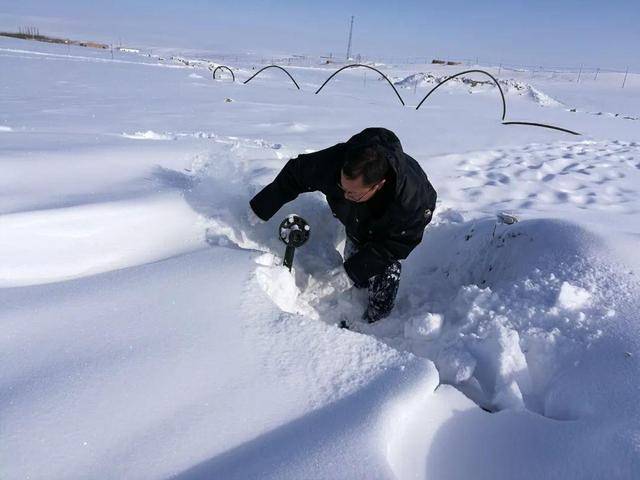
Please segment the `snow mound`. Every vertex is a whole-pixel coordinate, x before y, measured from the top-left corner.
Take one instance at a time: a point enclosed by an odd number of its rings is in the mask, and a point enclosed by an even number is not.
[[[527,83],[510,79],[499,79],[498,81],[503,90],[506,95],[516,95],[525,97],[542,106],[560,106],[562,103]],[[448,76],[437,76],[431,73],[417,73],[393,82],[395,86],[408,89],[423,88],[431,89],[448,78]],[[469,93],[477,93],[487,91],[496,85],[490,80],[477,80],[464,77],[456,77],[445,84],[444,88],[448,87],[456,89],[466,88]]]
[[[6,126],[0,126],[0,133],[5,132],[11,132],[13,131],[12,127]]]
[[[513,225],[505,225],[492,220],[464,223],[441,222],[437,220],[413,260],[406,265],[398,303],[397,321],[407,314],[430,320],[423,324],[414,320],[401,329],[390,326],[383,331],[392,345],[432,359],[441,373],[442,380],[458,387],[477,403],[491,409],[527,408],[542,414],[550,381],[582,355],[601,335],[601,319],[606,316],[612,302],[603,300],[606,295],[596,267],[601,261],[595,254],[601,246],[597,238],[574,225],[553,220],[525,220]],[[423,341],[413,332],[421,328],[424,333],[432,327],[438,331],[436,340]],[[593,291],[598,301],[588,302],[587,290]],[[433,320],[436,315],[442,318],[440,328]],[[382,328],[374,325],[372,332]],[[440,252],[435,257],[428,252]]]
[[[205,245],[203,230],[199,223],[200,217],[187,206],[179,194],[170,192],[135,199],[76,206],[72,207],[15,213],[0,217],[0,288],[41,284],[61,281],[151,262],[194,250]]]
[[[498,79],[499,83],[506,94],[511,94],[523,96],[542,106],[546,106],[553,107],[562,105],[562,103],[545,93],[527,83],[510,79]],[[485,84],[492,85],[492,83],[487,83]]]
[[[564,282],[562,283],[558,297],[558,307],[570,310],[577,310],[587,306],[591,298],[591,294],[587,290],[573,285],[568,282]]]
[[[219,135],[214,132],[206,131],[176,132],[157,132],[150,130],[146,131],[139,131],[132,133],[122,133],[121,136],[125,138],[140,140],[185,140],[195,139],[210,140],[223,145],[227,145],[239,151],[234,152],[236,156],[240,156],[246,149],[261,149],[281,150],[275,154],[278,159],[288,154],[287,150],[279,143],[270,142],[261,138],[247,138],[243,137]]]
[[[406,322],[404,326],[404,337],[417,340],[431,340],[435,339],[440,335],[443,321],[442,315],[428,312],[425,316],[415,318]]]
[[[404,88],[429,87],[434,86],[438,84],[442,81],[447,78],[446,76],[438,77],[430,73],[417,73],[408,76],[399,80],[392,81],[396,87]],[[451,81],[455,81],[455,79]]]

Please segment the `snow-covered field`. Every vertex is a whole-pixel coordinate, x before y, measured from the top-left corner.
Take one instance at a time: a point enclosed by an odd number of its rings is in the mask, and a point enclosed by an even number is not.
[[[640,224],[640,75],[630,75],[624,90],[614,75],[576,82],[568,78],[502,70],[500,80],[507,96],[507,120],[549,123],[583,133],[578,137],[543,128],[500,125],[501,103],[496,88],[484,83],[450,81],[416,111],[415,107],[436,81],[463,69],[436,66],[380,67],[393,81],[408,106],[402,107],[389,85],[370,71],[347,70],[314,95],[335,67],[290,67],[302,90],[274,68],[243,86],[254,70],[240,61],[234,84],[227,75],[214,82],[206,63],[99,51],[4,39],[0,41],[0,404],[0,479],[66,479],[108,478],[191,479],[387,479],[638,478],[640,474],[640,301],[638,280]],[[342,285],[331,272],[340,265],[344,234],[319,194],[303,195],[266,224],[252,226],[246,215],[248,201],[293,156],[341,142],[369,125],[395,130],[405,150],[420,162],[440,195],[436,213],[423,242],[405,262],[397,306],[390,318],[356,332],[336,328],[339,317],[359,314],[366,299]],[[278,222],[291,211],[303,215],[312,225],[312,238],[297,254],[294,276],[280,265],[283,247],[274,236]],[[504,223],[503,211],[518,217],[517,224]]]

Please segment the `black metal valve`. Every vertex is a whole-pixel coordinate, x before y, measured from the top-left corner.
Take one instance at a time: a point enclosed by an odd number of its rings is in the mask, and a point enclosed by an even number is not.
[[[279,238],[287,245],[283,264],[291,271],[293,264],[295,249],[303,245],[309,239],[310,233],[310,226],[303,218],[295,214],[291,214],[284,219],[279,226],[278,233]]]

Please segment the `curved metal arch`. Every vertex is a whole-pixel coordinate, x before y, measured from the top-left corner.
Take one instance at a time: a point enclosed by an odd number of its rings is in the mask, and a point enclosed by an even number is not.
[[[489,73],[483,70],[474,69],[460,72],[447,78],[432,88],[416,107],[416,111],[432,93],[442,85],[450,80],[462,75],[470,73],[481,73],[486,75],[492,79],[495,84],[498,88],[501,96],[503,108],[502,116],[501,120],[505,121],[506,113],[506,102],[505,98],[504,93],[498,82],[496,78]]]
[[[220,65],[213,70],[213,78],[215,81],[217,71],[221,69],[225,69],[229,71],[231,73],[232,77],[232,81],[236,82],[235,81],[235,76],[233,72],[229,67],[224,65]]]
[[[277,68],[285,72],[293,82],[296,86],[299,91],[301,89],[300,88],[298,84],[288,71],[282,67],[277,65],[271,65],[264,67],[257,72],[252,76],[250,78],[243,82],[243,84],[246,84],[255,77],[263,71],[270,68]]]
[[[579,136],[581,135],[580,133],[564,128],[551,125],[544,124],[532,122],[516,121],[512,121],[504,122],[503,120],[502,125],[518,125],[535,126],[552,129]]]
[[[368,65],[362,64],[351,64],[341,68],[332,74],[320,87],[314,94],[318,94],[327,83],[336,75],[343,70],[348,68],[359,67],[363,67],[368,68],[380,74],[389,84],[393,89],[400,101],[403,106],[405,106],[405,103],[395,87],[392,83],[387,76],[377,69]]]

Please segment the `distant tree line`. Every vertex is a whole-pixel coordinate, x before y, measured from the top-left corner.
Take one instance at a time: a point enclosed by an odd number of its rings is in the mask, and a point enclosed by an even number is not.
[[[41,35],[37,27],[20,27],[18,32],[0,32],[0,36],[4,36],[13,38],[17,38],[27,40],[33,40],[50,43],[54,43],[101,49],[108,49],[110,45],[89,41],[79,41],[61,38],[50,37],[45,35]]]

